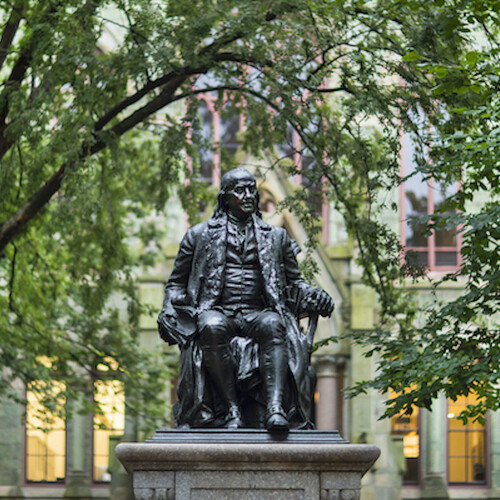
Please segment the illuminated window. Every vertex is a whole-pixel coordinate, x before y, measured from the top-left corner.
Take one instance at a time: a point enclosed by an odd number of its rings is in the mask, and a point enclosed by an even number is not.
[[[95,400],[99,403],[101,411],[96,410],[93,422],[93,480],[97,482],[108,482],[112,479],[109,471],[110,441],[113,436],[123,436],[125,420],[125,405],[124,398],[123,383],[115,380],[100,380],[95,382],[94,395]]]
[[[37,381],[27,391],[26,436],[26,481],[31,482],[61,482],[65,481],[66,461],[66,429],[65,420],[59,416],[52,413],[47,407],[44,400],[44,392],[51,392],[62,409],[65,402],[63,397],[57,398],[65,389],[64,385],[53,382],[50,387]]]
[[[416,170],[415,156],[416,146],[409,133],[402,136],[402,148],[401,152],[402,164],[402,174],[406,179],[402,185],[401,216],[401,235],[402,243],[407,252],[406,259],[411,263],[433,269],[451,270],[459,265],[459,243],[456,230],[452,229],[440,229],[428,235],[425,234],[426,224],[417,220],[417,219],[431,215],[441,209],[446,199],[457,190],[456,186],[446,186],[442,185],[434,179],[424,179],[424,175]]]
[[[451,484],[486,484],[486,452],[485,447],[486,431],[485,426],[477,422],[468,421],[467,425],[457,418],[467,405],[473,404],[477,401],[475,395],[470,395],[467,397],[460,397],[454,402],[449,399],[448,406],[448,482]]]
[[[391,433],[395,435],[399,435],[403,437],[404,454],[406,466],[406,470],[403,479],[403,484],[417,484],[419,480],[420,439],[419,434],[419,414],[418,407],[413,407],[414,412],[410,415],[402,414],[396,415],[391,418]]]

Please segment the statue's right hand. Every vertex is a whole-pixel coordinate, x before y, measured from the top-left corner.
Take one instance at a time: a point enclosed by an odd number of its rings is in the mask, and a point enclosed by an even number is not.
[[[304,306],[305,310],[316,313],[324,317],[330,316],[334,309],[334,304],[333,300],[328,293],[323,290],[315,287],[310,289],[309,293],[304,297]]]

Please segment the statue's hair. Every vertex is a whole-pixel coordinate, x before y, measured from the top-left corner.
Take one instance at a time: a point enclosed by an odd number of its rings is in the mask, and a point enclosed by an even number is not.
[[[247,170],[241,167],[230,170],[222,177],[221,182],[220,189],[217,196],[217,205],[212,217],[218,218],[227,213],[228,209],[226,198],[226,193],[234,187],[237,181],[238,181],[245,177],[251,178],[256,183],[255,177]],[[257,189],[255,196],[256,202],[255,214],[262,219],[262,214],[259,209],[260,196]]]

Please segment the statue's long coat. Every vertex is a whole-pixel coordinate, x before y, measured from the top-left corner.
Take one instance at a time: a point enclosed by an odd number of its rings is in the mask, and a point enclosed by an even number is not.
[[[175,410],[177,425],[202,426],[222,418],[224,414],[223,405],[211,387],[206,383],[201,351],[196,340],[196,330],[179,326],[174,335],[167,319],[167,312],[173,313],[173,306],[186,305],[195,315],[210,309],[216,305],[224,287],[227,239],[227,216],[220,216],[199,224],[188,230],[181,243],[172,273],[166,287],[163,308],[158,320],[160,334],[163,339],[171,344],[179,344],[181,349],[181,366],[178,388],[179,402]],[[283,228],[269,225],[254,214],[253,219],[266,305],[280,315],[286,324],[289,365],[291,375],[287,389],[286,404],[292,424],[296,426],[309,426],[311,401],[314,384],[314,372],[310,364],[310,340],[299,329],[296,318],[301,298],[312,288],[301,276],[296,260],[297,246],[289,237]],[[231,344],[236,363],[236,369],[239,387],[249,393],[253,403],[249,405],[249,419],[256,418],[252,404],[264,406],[263,390],[259,385],[257,345],[250,339],[236,338]]]

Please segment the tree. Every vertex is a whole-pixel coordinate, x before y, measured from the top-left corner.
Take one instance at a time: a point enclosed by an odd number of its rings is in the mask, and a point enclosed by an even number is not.
[[[258,157],[285,142],[291,125],[301,136],[300,154],[312,156],[316,164],[307,174],[310,185],[327,180],[325,194],[344,215],[348,230],[358,244],[365,280],[380,293],[381,328],[354,339],[371,344],[384,360],[380,377],[368,384],[383,390],[408,386],[408,377],[400,372],[409,351],[423,363],[434,358],[425,351],[433,343],[412,325],[415,312],[397,281],[405,279],[409,266],[401,267],[399,239],[379,220],[380,192],[399,184],[398,137],[401,127],[416,131],[410,113],[417,105],[442,133],[444,147],[435,149],[435,175],[440,164],[456,173],[456,123],[479,135],[481,123],[480,106],[489,107],[493,98],[469,85],[464,92],[443,70],[463,76],[471,57],[469,28],[495,30],[487,2],[435,2],[431,8],[414,1],[237,1],[146,2],[142,0],[99,1],[1,1],[3,28],[0,44],[0,158],[1,162],[0,303],[5,313],[0,320],[2,373],[0,392],[13,396],[11,385],[15,378],[27,383],[55,377],[66,382],[67,391],[73,396],[82,388],[82,371],[92,377],[100,365],[118,366],[115,376],[125,381],[129,393],[160,407],[151,394],[159,394],[160,364],[137,352],[137,322],[141,309],[134,284],[134,269],[151,262],[153,252],[134,251],[132,241],[149,249],[160,243],[162,232],[147,216],[162,211],[173,188],[189,175],[191,182],[181,189],[185,203],[194,203],[201,187],[185,164],[185,150],[191,157],[194,175],[200,164],[196,134],[188,141],[190,127],[197,122],[197,97],[205,91],[217,92],[227,112],[243,112],[247,124],[241,146]],[[428,396],[448,387],[441,379],[398,398],[391,411],[429,404]],[[312,234],[316,225],[307,203],[307,190],[297,190],[288,203],[299,212]],[[455,395],[462,391],[451,357],[442,365]],[[470,349],[469,363],[480,368],[466,387],[475,387],[490,365],[476,362],[478,352]],[[124,322],[110,300],[118,291],[125,299],[130,315]],[[114,47],[104,49],[102,39],[111,24],[119,35]],[[437,214],[428,224],[466,223],[456,215],[444,223]],[[481,338],[477,345],[498,348],[493,335]],[[294,174],[295,167],[281,157],[275,165]],[[435,333],[450,341],[462,338],[438,328]],[[485,406],[497,407],[489,385]],[[458,310],[438,309],[446,321]],[[479,111],[460,118],[453,109]],[[482,309],[481,293],[477,294],[478,313],[495,312]],[[471,184],[464,199],[473,194],[479,185]],[[487,74],[477,59],[477,75]],[[482,53],[493,65],[496,54]],[[488,249],[488,244],[479,244],[477,251]],[[483,272],[472,281],[488,278]],[[477,241],[471,232],[471,250]]]
[[[373,380],[362,381],[349,391],[352,396],[373,387],[386,394],[390,388],[395,396],[388,400],[385,418],[401,412],[412,413],[414,405],[429,408],[441,392],[451,399],[474,392],[479,403],[467,407],[460,417],[484,420],[485,412],[499,408],[500,353],[499,348],[499,221],[498,62],[499,46],[497,42],[499,23],[497,2],[435,2],[431,7],[409,2],[370,4],[370,18],[389,22],[377,24],[376,33],[366,39],[376,56],[380,56],[381,39],[390,41],[394,56],[385,67],[378,58],[357,57],[375,81],[383,75],[382,67],[390,74],[402,76],[404,89],[387,85],[388,94],[383,94],[359,68],[352,72],[360,79],[361,89],[355,94],[358,98],[365,91],[369,96],[361,109],[377,119],[384,136],[367,146],[366,127],[352,133],[353,106],[342,108],[345,128],[334,145],[324,140],[328,160],[318,171],[328,180],[332,199],[343,215],[350,233],[357,243],[365,281],[377,291],[380,301],[380,320],[374,331],[349,332],[347,336],[365,346],[367,356],[377,355],[378,371]],[[398,237],[380,217],[386,191],[407,179],[398,177],[395,153],[399,150],[392,140],[399,120],[402,131],[411,133],[417,144],[417,172],[446,186],[459,182],[461,186],[458,192],[448,196],[433,215],[414,220],[414,224],[424,224],[427,235],[441,229],[454,230],[462,236],[462,264],[458,270],[430,283],[434,290],[451,281],[460,281],[465,289],[456,299],[442,303],[438,295],[421,310],[405,286],[409,281],[426,279],[427,270],[400,257],[405,254]],[[481,194],[487,193],[488,201],[475,208],[473,203]],[[424,115],[427,126],[422,130],[415,115]],[[347,149],[339,154],[338,142],[343,142]],[[305,197],[299,193],[294,200]]]
[[[441,229],[456,230],[462,237],[461,255],[463,260],[459,270],[448,274],[431,285],[436,290],[450,281],[463,283],[464,290],[454,299],[444,303],[435,298],[423,312],[413,306],[406,308],[396,330],[376,330],[358,339],[371,346],[367,354],[380,354],[379,374],[376,379],[354,388],[353,395],[370,387],[395,390],[397,396],[390,400],[385,416],[391,416],[399,412],[412,412],[412,405],[430,408],[433,399],[442,393],[453,400],[473,392],[478,396],[478,404],[467,407],[461,416],[465,421],[469,418],[483,420],[487,410],[499,409],[499,393],[500,353],[499,349],[500,275],[499,267],[500,207],[498,117],[499,51],[498,36],[499,22],[497,2],[440,2],[426,13],[427,20],[421,34],[437,29],[443,39],[430,37],[424,44],[415,43],[404,57],[410,70],[424,69],[432,83],[432,98],[436,107],[425,112],[429,125],[424,134],[414,133],[421,146],[430,146],[430,155],[426,158],[421,151],[417,158],[417,172],[446,186],[459,182],[460,189],[447,197],[439,209],[432,215],[413,222],[426,225],[427,234]],[[403,266],[402,270],[417,278],[425,277],[425,269],[413,269]],[[439,43],[453,45],[453,50],[447,54],[440,51]],[[482,196],[488,200],[477,206],[478,198]],[[417,314],[424,316],[418,321],[414,321]]]

